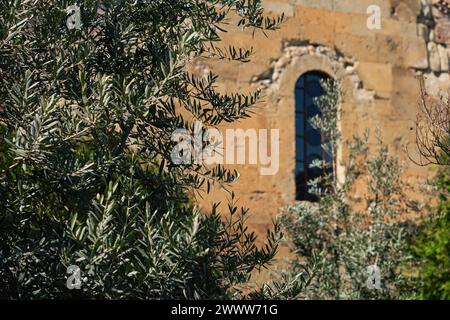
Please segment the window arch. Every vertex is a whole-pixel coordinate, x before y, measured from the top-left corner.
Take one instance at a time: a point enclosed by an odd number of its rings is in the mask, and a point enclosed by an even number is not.
[[[318,130],[312,127],[310,120],[313,116],[320,115],[320,110],[316,104],[315,98],[319,97],[325,93],[320,81],[330,79],[327,75],[321,72],[314,71],[303,74],[297,81],[295,87],[295,98],[296,104],[295,111],[296,145],[296,165],[295,169],[296,183],[296,199],[313,201],[318,200],[314,195],[308,192],[308,187],[307,182],[324,174],[324,171],[318,168],[309,168],[314,159],[325,160],[331,164],[332,160],[329,154],[323,149],[322,145],[327,142],[325,135]]]

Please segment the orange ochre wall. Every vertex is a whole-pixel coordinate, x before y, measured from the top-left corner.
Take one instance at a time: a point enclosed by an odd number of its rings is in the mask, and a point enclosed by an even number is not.
[[[235,165],[226,167],[240,171],[240,178],[230,186],[239,199],[238,204],[250,208],[249,227],[257,233],[263,242],[267,230],[281,207],[295,203],[295,107],[294,86],[297,79],[306,72],[314,70],[325,72],[342,81],[343,99],[340,109],[339,126],[345,139],[351,138],[353,134],[361,134],[369,128],[374,142],[376,128],[380,130],[384,143],[388,145],[391,151],[408,165],[405,175],[406,181],[419,185],[434,173],[431,167],[419,167],[410,161],[405,147],[409,146],[409,156],[417,156],[414,144],[414,124],[418,109],[419,83],[416,77],[421,74],[426,76],[426,85],[434,93],[449,87],[448,58],[449,52],[445,44],[434,43],[426,26],[416,22],[421,10],[420,0],[265,0],[264,5],[267,14],[275,16],[284,12],[286,18],[279,31],[267,32],[267,37],[260,32],[253,34],[253,30],[240,30],[230,25],[229,32],[223,34],[225,43],[246,48],[253,47],[255,54],[249,63],[228,62],[224,60],[200,59],[193,62],[193,70],[199,75],[211,71],[219,75],[219,88],[224,92],[249,92],[261,87],[263,96],[251,117],[225,128],[279,129],[280,139],[279,169],[277,175],[260,175],[259,165]],[[221,210],[225,211],[229,193],[215,187],[211,193],[198,197],[197,204],[208,211],[212,202],[222,202]],[[371,5],[377,5],[381,10],[381,29],[368,30],[367,23],[369,16],[366,9]],[[345,161],[346,150],[342,147],[339,153],[340,161]],[[341,179],[345,175],[341,169]],[[281,256],[288,251],[282,250]]]

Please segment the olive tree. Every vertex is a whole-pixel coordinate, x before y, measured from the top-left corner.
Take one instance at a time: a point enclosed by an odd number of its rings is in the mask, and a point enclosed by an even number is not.
[[[376,144],[369,147],[369,131],[362,138],[355,135],[351,141],[343,141],[336,123],[342,91],[338,80],[329,80],[321,83],[327,93],[315,100],[322,114],[311,118],[311,125],[328,137],[327,142],[323,144],[323,148],[333,159],[332,163],[316,160],[311,166],[323,169],[323,175],[308,182],[310,192],[317,195],[318,202],[300,202],[283,208],[280,218],[297,258],[293,260],[291,269],[296,273],[314,264],[314,276],[307,287],[299,295],[304,298],[313,299],[395,299],[413,297],[417,289],[411,271],[412,255],[408,249],[409,241],[417,232],[416,219],[423,210],[422,204],[416,201],[408,195],[413,188],[402,179],[403,165],[397,158],[391,155],[388,147],[378,138]],[[349,156],[343,160],[337,158],[338,145],[346,143]],[[344,169],[345,179],[338,179],[337,168],[339,163]]]
[[[172,161],[171,153],[176,143],[170,138],[175,129],[182,128],[194,132],[192,118],[203,122],[204,129],[248,117],[261,92],[221,94],[216,89],[217,76],[212,73],[200,79],[188,72],[186,65],[195,58],[226,59],[240,64],[248,61],[252,53],[251,48],[223,47],[220,42],[232,14],[239,28],[265,32],[277,29],[283,17],[264,17],[260,0],[117,0],[113,1],[17,0],[0,0],[0,297],[5,298],[233,298],[243,296],[239,286],[246,283],[254,270],[268,265],[277,251],[279,235],[277,227],[268,233],[267,246],[257,248],[255,236],[245,225],[247,209],[234,206],[234,195],[230,198],[229,213],[219,213],[216,204],[211,212],[202,213],[189,202],[188,191],[206,189],[214,182],[226,187],[238,176],[219,165],[210,167],[195,163],[177,164]]]

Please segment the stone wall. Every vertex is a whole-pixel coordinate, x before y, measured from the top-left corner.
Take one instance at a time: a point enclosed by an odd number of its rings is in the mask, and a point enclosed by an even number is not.
[[[281,206],[295,203],[295,131],[294,127],[295,115],[294,84],[303,73],[314,70],[322,71],[343,81],[344,97],[341,110],[340,127],[345,138],[350,138],[354,133],[361,134],[368,128],[374,133],[376,128],[380,129],[384,140],[401,159],[408,160],[408,155],[405,148],[414,141],[412,128],[416,117],[419,88],[416,76],[423,73],[433,79],[427,82],[433,89],[449,87],[447,45],[442,43],[437,43],[433,24],[427,24],[427,20],[417,18],[425,15],[434,19],[429,4],[416,0],[265,0],[264,6],[269,14],[277,15],[283,12],[287,18],[279,31],[268,33],[267,37],[260,33],[253,34],[252,30],[231,30],[224,35],[225,41],[238,46],[255,48],[255,55],[251,62],[239,65],[231,62],[200,60],[195,63],[198,70],[212,70],[220,76],[222,90],[230,92],[238,90],[247,92],[259,88],[263,89],[264,98],[251,118],[233,125],[238,128],[280,129],[280,165],[278,174],[271,176],[261,176],[256,165],[243,165],[229,166],[241,172],[241,178],[232,186],[241,203],[251,209],[250,226],[263,236]],[[367,25],[367,6],[376,4],[381,8],[382,29],[368,30]],[[413,183],[421,182],[432,174],[429,168],[418,167],[410,163],[404,178]],[[212,194],[198,202],[206,208],[211,201],[224,201],[229,194],[217,188]],[[345,160],[346,150],[341,147],[340,157]],[[414,146],[410,145],[410,156],[415,157]]]
[[[442,89],[446,89],[450,80],[449,76],[450,46],[450,2],[442,0],[420,0],[421,8],[418,18],[418,27],[419,33],[423,38],[426,43],[428,54],[427,64],[421,66],[416,69],[427,75],[425,83],[429,92],[435,95],[439,94]]]

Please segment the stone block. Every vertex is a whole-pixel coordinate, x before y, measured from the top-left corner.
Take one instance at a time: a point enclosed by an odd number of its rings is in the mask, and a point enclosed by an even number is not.
[[[314,43],[317,43],[330,46],[334,43],[335,33],[332,26],[322,25],[304,25],[301,30],[301,37],[306,40],[309,39],[313,40]]]
[[[265,0],[263,3],[263,8],[268,12],[266,13],[280,14],[284,13],[285,17],[290,17],[294,16],[294,6],[291,4],[289,0]]]
[[[334,15],[335,19],[334,24],[334,29],[336,33],[352,33],[352,14],[348,13],[339,12],[335,12]]]
[[[428,69],[428,55],[425,41],[420,38],[412,39],[414,38],[406,38],[402,44],[403,48],[402,50],[404,53],[403,65],[408,68],[424,69]]]
[[[305,7],[301,6],[296,6],[296,19],[298,19],[299,23],[303,25],[320,25],[333,26],[335,23],[336,16],[334,12],[330,11],[322,10],[323,9]]]
[[[294,4],[306,7],[318,8],[328,10],[333,10],[334,0],[295,0]]]
[[[355,59],[370,62],[377,62],[377,47],[375,43],[375,35],[361,36],[353,35],[346,33],[337,33],[335,36],[335,46],[347,56],[350,57],[354,57]]]
[[[375,41],[374,45],[376,48],[377,54],[376,61],[381,62],[390,63],[394,65],[399,65],[401,64],[404,53],[402,50],[403,46],[402,47],[403,39],[397,36],[393,36],[377,33],[375,36]]]
[[[408,121],[416,119],[417,110],[418,110],[417,106],[419,87],[419,80],[415,78],[413,71],[402,67],[395,67],[392,69],[393,77],[393,83],[395,83],[391,95],[391,101],[393,108],[393,115],[396,120]],[[411,94],[413,92],[416,94]]]
[[[429,55],[429,63],[430,67],[433,72],[440,72],[441,70],[441,62],[438,49],[438,45],[434,42],[428,42],[427,47]]]
[[[364,88],[370,90],[375,90],[377,96],[386,96],[392,89],[393,82],[392,79],[392,65],[383,63],[369,62],[360,62],[357,68],[357,72],[360,78],[363,82]]]
[[[414,0],[415,4],[411,3],[409,3],[401,2],[397,4],[393,4],[394,13],[394,17],[399,20],[405,22],[415,22],[417,16],[419,12],[417,3],[419,2]]]
[[[350,13],[363,14],[367,15],[367,8],[372,5],[376,5],[380,7],[381,11],[382,18],[386,18],[390,17],[390,12],[391,8],[389,0],[356,0],[358,1],[352,0],[334,0],[333,5],[333,10],[339,12],[346,12]]]

